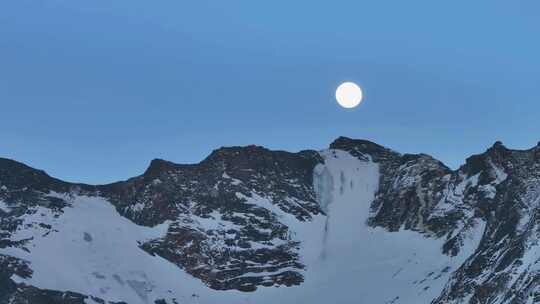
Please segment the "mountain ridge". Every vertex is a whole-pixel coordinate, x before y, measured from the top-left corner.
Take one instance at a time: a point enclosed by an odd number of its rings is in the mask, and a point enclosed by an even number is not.
[[[11,158],[0,157],[0,168],[9,165],[24,168],[43,173],[49,177],[58,181],[75,185],[94,187],[110,185],[144,175],[150,175],[157,170],[185,166],[194,166],[208,161],[225,151],[254,150],[264,150],[274,152],[301,153],[304,152],[315,152],[318,150],[310,149],[306,149],[295,152],[290,152],[280,149],[275,150],[266,148],[262,146],[251,144],[243,146],[223,146],[215,149],[202,160],[198,162],[188,163],[178,163],[168,160],[160,158],[155,158],[150,160],[146,168],[141,174],[111,182],[105,183],[93,183],[73,182],[55,177],[48,174],[45,170],[36,168],[25,163]],[[483,152],[465,158],[465,162],[456,169],[451,169],[441,160],[439,160],[428,154],[424,153],[401,153],[366,139],[355,139],[344,136],[340,136],[329,144],[329,148],[334,149],[343,149],[347,144],[360,145],[365,145],[369,147],[368,149],[374,149],[374,151],[384,151],[393,152],[400,155],[407,155],[412,157],[417,156],[428,156],[438,161],[443,165],[453,171],[457,171],[466,164],[467,159],[478,155],[482,155],[498,148],[505,150],[519,152],[524,152],[536,150],[540,145],[540,140],[537,145],[527,149],[509,149],[500,141],[496,141]]]
[[[177,286],[166,292],[165,286],[169,286],[152,267],[133,273],[138,264],[127,264],[111,250],[119,237],[125,240],[126,254],[143,263],[158,263],[179,280],[179,276],[202,295],[184,302],[209,302],[232,292],[251,293],[255,303],[266,303],[267,287],[287,288],[287,293],[308,297],[319,293],[314,274],[328,272],[325,263],[344,273],[335,277],[342,284],[333,286],[346,298],[357,286],[341,290],[352,282],[347,276],[359,277],[365,284],[369,279],[348,266],[341,266],[340,256],[357,267],[378,262],[378,255],[397,262],[386,267],[373,269],[374,273],[392,275],[370,278],[380,284],[392,279],[394,298],[365,289],[369,302],[416,303],[415,298],[422,294],[422,303],[532,303],[540,301],[540,271],[535,266],[540,259],[536,254],[540,228],[540,149],[512,150],[497,142],[484,152],[468,157],[463,165],[454,171],[428,154],[402,154],[370,141],[339,137],[326,150],[276,151],[253,145],[218,148],[197,164],[179,164],[155,158],[142,174],[125,180],[103,185],[91,185],[65,182],[13,160],[0,159],[0,289],[4,290],[9,303],[84,303],[113,303],[130,299],[129,303],[174,303],[187,292]],[[48,263],[40,264],[33,252],[54,256],[49,242],[59,242],[77,254],[71,257],[77,264],[66,264],[51,257],[58,269],[77,269],[84,266],[89,273],[73,276],[65,284],[43,279]],[[401,255],[376,250],[377,246],[388,247],[387,240],[400,245]],[[352,254],[337,252],[332,248],[350,249],[343,237],[349,234],[355,241]],[[94,214],[108,223],[101,227],[86,219],[81,212]],[[101,265],[108,258],[117,259],[118,267]],[[365,242],[375,249],[364,253],[361,245]],[[80,280],[93,283],[89,286],[74,284]],[[413,281],[412,285],[402,285],[405,279]],[[126,281],[132,282],[127,291],[124,287]],[[358,235],[346,229],[360,229]],[[367,260],[356,261],[355,256],[362,256]],[[61,270],[54,278],[66,276]],[[132,239],[138,234],[145,235],[142,239]]]

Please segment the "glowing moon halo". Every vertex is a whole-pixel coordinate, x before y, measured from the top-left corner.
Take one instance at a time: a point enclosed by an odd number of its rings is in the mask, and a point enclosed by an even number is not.
[[[345,82],[337,87],[335,95],[336,99],[339,105],[345,108],[353,108],[359,105],[363,98],[363,94],[361,88],[356,84],[352,82]]]

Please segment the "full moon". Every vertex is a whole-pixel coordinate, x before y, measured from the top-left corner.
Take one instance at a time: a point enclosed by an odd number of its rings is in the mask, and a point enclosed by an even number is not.
[[[341,106],[345,108],[353,108],[359,105],[362,100],[363,94],[361,88],[356,84],[352,82],[345,82],[338,86],[335,94],[337,102]]]

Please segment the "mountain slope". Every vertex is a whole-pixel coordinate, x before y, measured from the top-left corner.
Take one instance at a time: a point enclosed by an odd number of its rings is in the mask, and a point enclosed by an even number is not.
[[[66,183],[12,160],[0,159],[0,303],[320,303],[540,303],[538,292],[537,218],[539,195],[539,147],[524,151],[511,150],[498,143],[484,153],[470,157],[462,167],[454,171],[427,155],[404,155],[368,141],[340,137],[327,150],[293,153],[269,150],[256,146],[220,148],[199,164],[181,165],[155,159],[143,175],[121,182],[98,186]]]

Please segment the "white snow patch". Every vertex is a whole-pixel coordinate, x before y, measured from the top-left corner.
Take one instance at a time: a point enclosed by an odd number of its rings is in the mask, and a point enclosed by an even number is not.
[[[489,162],[494,171],[496,178],[495,183],[498,184],[502,182],[507,179],[508,174],[501,168],[497,166],[490,160]]]
[[[234,185],[238,185],[242,183],[242,181],[235,178],[230,177],[226,172],[223,172],[222,177],[222,178],[229,179],[231,180],[231,184]]]
[[[139,212],[143,210],[145,208],[145,204],[141,202],[139,202],[129,207],[130,210],[135,212]]]
[[[6,213],[9,213],[11,209],[4,201],[0,200],[0,210]]]
[[[29,261],[34,272],[30,279],[17,279],[28,284],[41,288],[77,292],[102,298],[108,301],[124,301],[128,303],[151,303],[160,298],[175,298],[181,303],[199,302],[204,303],[214,303],[219,298],[217,292],[213,292],[196,279],[187,274],[176,266],[158,256],[152,256],[137,246],[144,241],[160,237],[167,231],[169,222],[151,228],[139,226],[118,214],[113,206],[104,199],[80,196],[73,198],[72,207],[65,207],[63,216],[55,217],[48,208],[38,207],[33,214],[24,217],[24,224],[27,228],[16,231],[12,239],[16,240],[30,237],[34,238],[28,247],[31,253],[15,248],[0,249],[0,253],[15,256]],[[37,223],[49,224],[58,231],[47,234]],[[206,294],[206,300],[192,298],[191,294]]]

